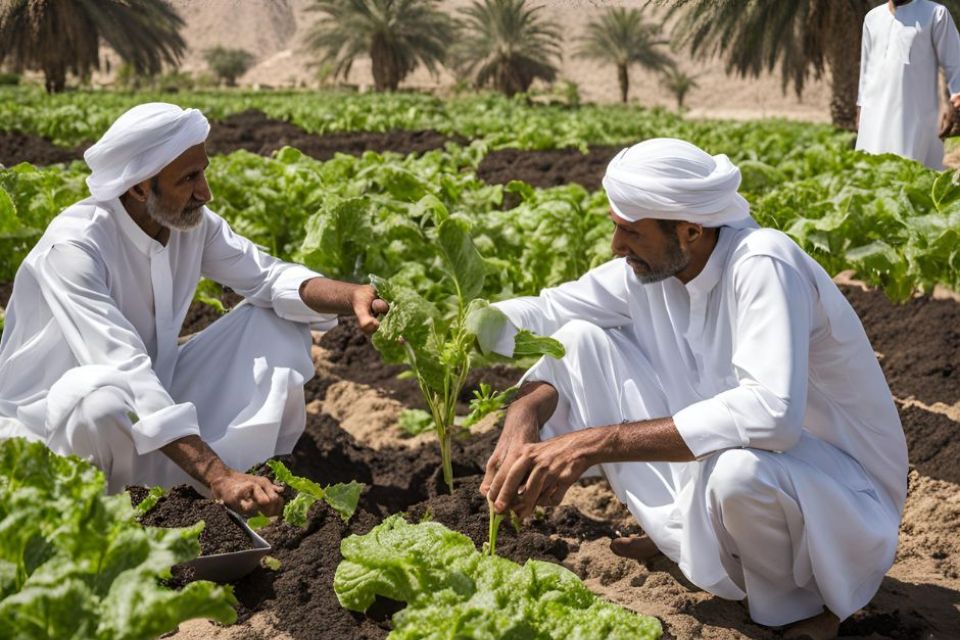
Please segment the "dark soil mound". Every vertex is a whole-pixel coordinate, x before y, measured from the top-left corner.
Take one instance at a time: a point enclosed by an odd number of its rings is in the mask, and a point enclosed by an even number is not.
[[[384,133],[364,132],[346,132],[323,135],[310,134],[293,124],[285,121],[269,118],[260,111],[252,109],[241,113],[234,114],[221,121],[213,123],[206,144],[208,154],[227,154],[240,149],[263,155],[269,155],[284,146],[291,146],[319,160],[329,160],[337,153],[360,155],[365,151],[385,152],[389,151],[406,155],[441,148],[450,140],[463,144],[467,141],[462,138],[450,138],[433,131],[393,131]]]
[[[82,145],[72,149],[58,146],[45,138],[31,134],[14,131],[0,131],[0,164],[9,167],[22,162],[28,162],[35,165],[42,166],[58,163],[68,163],[74,160],[82,160],[84,150],[90,145]]]
[[[937,300],[927,296],[914,298],[903,304],[894,304],[880,291],[864,291],[858,287],[844,286],[842,290],[859,315],[874,349],[883,355],[880,363],[894,395],[900,398],[912,396],[928,405],[938,401],[953,405],[960,400],[960,304],[951,300]]]
[[[564,149],[544,151],[525,151],[514,149],[502,149],[489,153],[479,164],[477,176],[488,183],[505,184],[512,180],[520,180],[536,187],[545,188],[576,182],[589,190],[601,189],[601,181],[608,163],[621,147],[590,147],[588,154],[583,154],[577,149]]]
[[[900,408],[900,414],[907,441],[910,462],[921,474],[933,478],[960,484],[960,425],[946,416],[915,407]]]
[[[206,524],[199,538],[202,555],[211,555],[245,550],[254,548],[252,541],[245,530],[231,517],[222,504],[203,497],[191,487],[183,485],[172,488],[140,521],[147,526],[170,528],[190,526],[202,520]],[[131,491],[132,501],[137,505],[145,496],[143,489]]]

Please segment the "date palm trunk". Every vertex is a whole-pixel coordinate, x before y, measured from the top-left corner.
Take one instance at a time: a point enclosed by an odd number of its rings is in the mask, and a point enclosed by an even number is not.
[[[831,22],[832,29],[825,42],[825,57],[831,73],[831,97],[830,108],[832,121],[835,127],[852,131],[856,131],[856,104],[859,87],[860,57],[863,15],[846,2],[838,2],[833,6],[834,11]]]
[[[380,37],[375,37],[371,45],[372,74],[376,91],[396,91],[401,81],[399,64],[394,53],[386,42]]]
[[[617,71],[622,104],[623,103],[627,103],[628,99],[629,83],[628,66],[627,64],[619,63],[617,65]]]

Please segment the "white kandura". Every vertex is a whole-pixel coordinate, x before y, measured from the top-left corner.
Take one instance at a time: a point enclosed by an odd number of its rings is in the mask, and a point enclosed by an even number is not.
[[[960,36],[949,11],[943,6],[928,0],[913,0],[891,12],[886,2],[870,11],[864,19],[858,101],[860,120],[856,148],[871,153],[892,153],[916,160],[932,169],[943,170],[944,145],[939,136],[939,105],[938,68],[942,65],[951,97],[960,94]]]

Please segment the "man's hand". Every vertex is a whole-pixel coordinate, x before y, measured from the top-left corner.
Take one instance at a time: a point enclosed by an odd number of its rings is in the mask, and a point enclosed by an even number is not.
[[[960,109],[960,93],[950,96],[950,103],[954,109]]]
[[[531,515],[537,505],[554,506],[559,504],[570,487],[591,466],[590,453],[593,449],[593,442],[598,434],[596,429],[588,429],[556,437],[546,441],[525,444],[514,447],[513,454],[498,470],[490,485],[487,495],[494,503],[495,510],[501,514],[510,508],[522,519]]]
[[[230,470],[210,483],[213,498],[222,501],[225,506],[245,516],[251,516],[260,513],[269,516],[279,515],[283,510],[282,488],[276,485],[265,477],[250,475]]]
[[[375,289],[369,285],[359,285],[320,277],[316,277],[305,281],[300,286],[300,296],[306,305],[320,313],[335,313],[341,315],[353,314],[357,317],[361,330],[368,335],[374,333],[379,327],[377,316],[386,313],[389,309],[388,303],[378,297]]]
[[[379,327],[377,316],[385,314],[389,311],[389,304],[378,296],[376,290],[370,285],[357,286],[353,293],[351,302],[353,311],[357,318],[360,329],[367,335],[373,334]]]

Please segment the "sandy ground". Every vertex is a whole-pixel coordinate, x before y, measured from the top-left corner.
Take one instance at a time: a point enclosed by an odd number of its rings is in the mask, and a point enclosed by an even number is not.
[[[321,15],[308,10],[312,0],[170,0],[186,22],[182,34],[188,47],[180,68],[191,73],[208,73],[203,57],[204,50],[218,45],[247,50],[255,56],[255,65],[238,81],[241,86],[267,87],[319,86],[316,70],[310,66],[312,57],[304,48],[304,36]],[[692,117],[743,119],[776,117],[823,122],[829,121],[829,89],[824,79],[810,81],[802,99],[782,91],[780,77],[767,75],[758,79],[743,79],[726,75],[722,61],[692,61],[686,53],[674,53],[682,70],[695,77],[699,86],[689,93],[685,102]],[[645,7],[645,0],[532,0],[531,4],[541,6],[541,15],[555,22],[564,36],[558,81],[576,82],[584,101],[612,102],[620,100],[615,68],[576,57],[577,40],[589,20],[611,6]],[[635,67],[631,72],[630,100],[642,105],[675,107],[675,99],[661,86],[657,75]],[[445,69],[435,78],[424,68],[419,68],[402,83],[401,87],[449,92],[455,82],[455,76]],[[346,82],[364,91],[372,85],[369,58],[358,58]],[[455,15],[472,0],[441,0],[441,8]],[[647,8],[648,20],[667,28],[655,10]],[[110,75],[95,74],[94,83],[109,83]],[[117,56],[104,52],[116,69]]]

